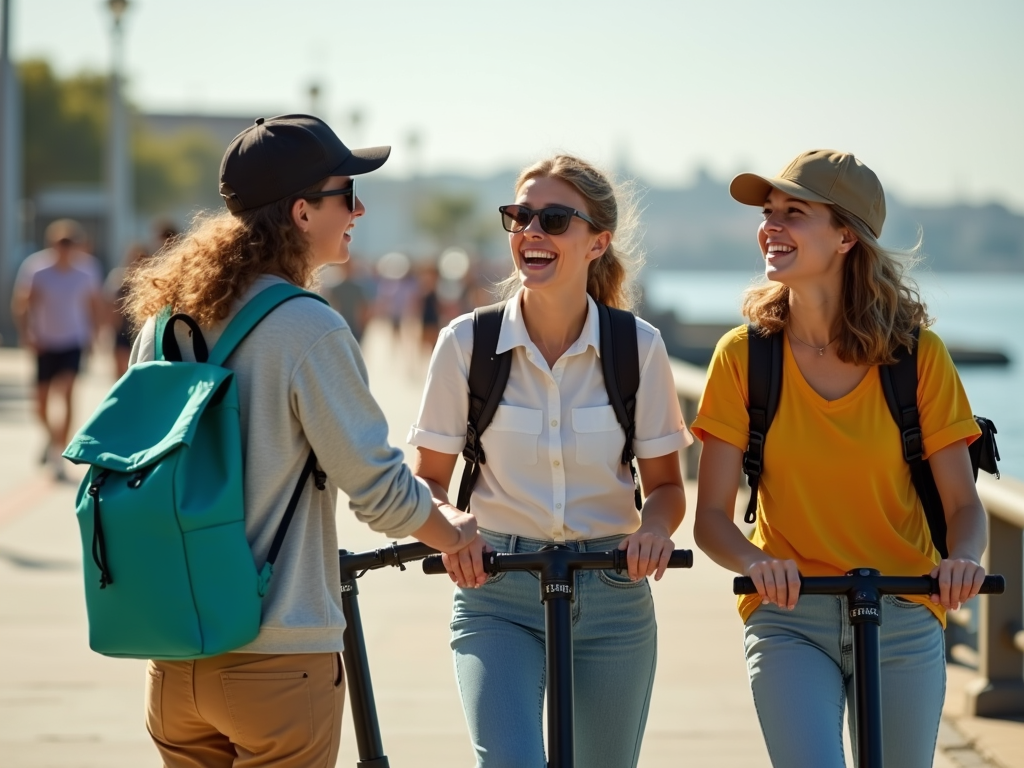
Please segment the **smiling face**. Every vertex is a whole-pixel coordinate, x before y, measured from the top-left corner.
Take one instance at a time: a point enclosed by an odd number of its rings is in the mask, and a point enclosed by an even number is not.
[[[314,203],[303,199],[297,200],[292,207],[293,219],[309,240],[312,266],[317,267],[349,261],[350,232],[359,217],[365,214],[365,208],[360,200],[356,198],[355,211],[349,211],[345,195],[322,197]],[[349,187],[352,178],[345,176],[331,176],[323,186],[323,191],[330,191]]]
[[[830,205],[795,198],[780,190],[773,188],[765,202],[763,210],[764,219],[758,230],[758,242],[766,262],[765,273],[769,280],[780,282],[791,287],[800,282],[841,279],[843,258],[856,243],[856,238],[848,229],[836,227],[833,222]]]
[[[611,232],[596,232],[587,222],[574,215],[566,231],[557,235],[548,234],[541,227],[539,217],[535,216],[523,231],[509,234],[510,249],[521,283],[529,290],[560,290],[586,292],[588,269],[590,263],[602,255],[611,241]],[[552,175],[529,178],[520,186],[515,202],[536,210],[552,205],[560,205],[590,214],[586,199],[574,186]]]

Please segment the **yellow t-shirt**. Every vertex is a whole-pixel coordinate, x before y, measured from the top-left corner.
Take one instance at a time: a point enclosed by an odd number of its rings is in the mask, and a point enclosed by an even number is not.
[[[763,469],[759,484],[757,524],[752,542],[774,558],[794,560],[803,576],[835,576],[858,567],[874,568],[887,575],[914,576],[928,573],[941,558],[932,543],[924,512],[902,454],[901,436],[887,406],[877,369],[870,370],[852,392],[834,401],[825,400],[810,387],[797,367],[787,338],[784,344],[782,386],[778,408],[766,439]],[[942,341],[931,331],[921,330],[918,354],[918,400],[925,458],[960,439],[971,443],[980,434],[958,375]],[[745,451],[748,442],[747,387],[748,349],[746,325],[730,330],[717,345],[692,433],[702,440],[708,433]],[[744,622],[760,603],[756,594],[739,597],[739,609]],[[944,624],[946,613],[926,596],[906,596],[910,600],[927,605]]]

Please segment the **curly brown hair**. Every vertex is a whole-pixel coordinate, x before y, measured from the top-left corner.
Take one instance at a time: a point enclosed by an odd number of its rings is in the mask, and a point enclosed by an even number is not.
[[[931,321],[916,284],[907,274],[920,260],[921,239],[909,250],[883,248],[867,225],[854,215],[835,205],[830,207],[833,227],[851,229],[858,241],[846,255],[843,267],[841,307],[836,351],[840,360],[859,365],[894,364],[896,351],[902,347],[913,349],[914,339],[912,333],[915,328],[929,326]],[[783,330],[789,318],[789,288],[781,283],[770,282],[751,287],[744,294],[742,314],[769,334]]]
[[[607,231],[612,233],[612,240],[604,254],[589,265],[587,291],[594,300],[616,308],[632,310],[636,303],[637,290],[634,280],[643,262],[643,255],[636,240],[639,215],[632,186],[627,184],[614,185],[606,175],[588,162],[572,155],[557,155],[529,166],[520,173],[515,185],[517,192],[527,180],[540,177],[554,177],[568,183],[585,198],[588,215],[593,219],[592,229],[598,232]],[[506,299],[520,287],[518,273],[514,272],[499,284],[499,293]]]
[[[201,212],[195,216],[187,232],[179,236],[153,256],[140,262],[127,276],[128,296],[125,303],[126,312],[136,330],[165,307],[190,315],[201,325],[210,326],[224,319],[235,301],[263,274],[277,275],[299,286],[312,286],[315,270],[310,264],[309,242],[306,236],[293,222],[291,212],[294,202],[305,195],[323,189],[326,179],[287,198],[255,209],[234,214],[227,212]],[[310,199],[310,205],[320,205],[319,199]]]

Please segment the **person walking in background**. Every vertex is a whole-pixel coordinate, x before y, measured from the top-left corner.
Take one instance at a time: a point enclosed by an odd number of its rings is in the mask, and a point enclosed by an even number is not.
[[[430,261],[420,266],[418,273],[419,282],[420,336],[421,350],[429,360],[436,343],[440,332],[441,311],[439,294],[438,290],[440,278],[440,274],[436,262]]]
[[[478,766],[485,768],[519,768],[546,765],[541,722],[545,683],[544,614],[534,574],[505,573],[487,582],[481,563],[484,550],[531,552],[557,542],[581,551],[626,550],[629,573],[587,571],[577,572],[573,639],[577,765],[589,768],[629,768],[637,764],[654,679],[657,638],[653,603],[647,576],[661,577],[674,547],[671,537],[686,511],[679,453],[691,440],[680,411],[664,342],[656,328],[634,317],[640,368],[632,443],[646,497],[642,510],[636,509],[633,476],[622,458],[626,436],[611,405],[598,351],[601,347],[598,301],[620,309],[630,308],[630,280],[640,259],[630,243],[636,210],[620,199],[604,174],[576,157],[560,155],[526,168],[517,179],[515,204],[501,207],[515,271],[504,283],[506,297],[496,353],[512,352],[511,372],[493,422],[480,438],[486,456],[470,502],[481,526],[480,535],[457,556],[443,558],[456,585],[451,639],[460,691]],[[435,503],[455,514],[446,494],[457,457],[466,443],[469,410],[468,367],[474,353],[474,316],[458,317],[441,332],[431,363],[419,415],[408,440],[417,450],[416,473],[431,486]]]
[[[321,273],[320,292],[328,301],[333,309],[345,319],[357,343],[361,341],[367,325],[372,315],[372,298],[368,293],[364,281],[357,276],[354,258],[347,261],[329,266]]]
[[[131,320],[126,311],[125,303],[128,295],[126,279],[132,268],[150,254],[142,243],[135,243],[129,247],[122,265],[114,268],[108,275],[104,284],[103,294],[108,310],[108,317],[112,335],[115,379],[120,379],[128,369],[130,355],[135,336]]]
[[[81,366],[83,353],[89,348],[104,319],[97,260],[83,250],[84,234],[77,222],[59,219],[47,228],[46,236],[49,247],[28,257],[19,270],[12,299],[12,311],[21,344],[36,356],[36,375],[35,398],[36,414],[46,433],[46,445],[41,459],[50,464],[56,480],[66,480],[64,460],[60,454],[67,443],[73,418],[74,383]],[[58,418],[52,417],[50,411],[51,394],[61,402],[62,412]]]
[[[340,596],[336,512],[338,489],[345,490],[357,519],[396,538],[412,535],[440,551],[457,553],[475,537],[475,518],[461,513],[442,514],[432,503],[430,493],[403,462],[403,452],[387,444],[388,424],[369,390],[365,365],[350,328],[335,311],[310,296],[281,303],[241,342],[226,362],[238,382],[245,465],[245,529],[256,563],[262,568],[305,462],[313,450],[326,477],[323,492],[305,485],[273,571],[256,640],[230,653],[193,660],[149,662],[146,724],[167,768],[227,768],[244,764],[296,768],[334,765],[338,754],[345,689],[340,656],[345,622]],[[286,282],[306,287],[319,267],[348,260],[351,231],[366,210],[355,191],[355,177],[380,168],[390,154],[389,146],[350,151],[324,122],[309,115],[291,115],[259,120],[232,141],[222,161],[220,191],[229,211],[197,217],[188,233],[142,263],[130,276],[129,312],[141,331],[132,353],[132,363],[155,359],[155,316],[166,307],[194,318],[211,350],[242,306],[266,289]],[[187,332],[177,324],[178,345],[187,357],[192,350]]]
[[[27,256],[20,266],[16,278],[16,288],[27,283],[35,272],[44,267],[52,264],[56,258],[56,244],[64,242],[70,243],[73,264],[92,273],[101,285],[105,276],[102,262],[89,252],[89,238],[80,223],[71,219],[57,219],[47,226],[44,235],[45,248]]]
[[[741,173],[729,187],[736,201],[762,208],[763,220],[756,232],[768,281],[747,291],[742,311],[755,327],[740,326],[718,342],[693,430],[702,441],[695,526],[695,542],[722,567],[752,577],[758,594],[739,598],[751,690],[771,760],[776,768],[843,768],[842,712],[853,693],[851,631],[844,597],[799,594],[801,576],[838,576],[856,568],[873,568],[888,576],[937,576],[941,593],[930,596],[885,596],[882,601],[881,672],[884,765],[902,768],[931,768],[943,701],[946,669],[943,634],[944,614],[977,594],[985,575],[979,561],[986,546],[986,518],[975,488],[967,445],[981,434],[956,371],[906,271],[907,256],[878,245],[885,216],[885,195],[876,175],[851,154],[824,149],[801,154],[775,178]],[[748,333],[783,334],[782,390],[765,446],[757,500],[757,526],[750,541],[733,522],[738,477],[749,436]],[[917,346],[918,400],[924,457],[930,462],[948,523],[949,558],[942,559],[932,540],[923,508],[901,450],[901,434],[886,404],[879,366],[895,362],[897,352]]]

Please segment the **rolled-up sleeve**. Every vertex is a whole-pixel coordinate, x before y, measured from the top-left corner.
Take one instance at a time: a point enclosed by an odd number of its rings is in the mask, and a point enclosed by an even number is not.
[[[407,442],[411,445],[446,454],[460,454],[465,444],[468,407],[468,369],[465,355],[460,347],[456,334],[451,327],[445,327],[440,335],[431,360],[418,417],[408,433]]]
[[[655,458],[679,451],[692,443],[693,438],[685,426],[678,399],[665,344],[659,332],[655,331],[646,359],[642,365],[635,414],[636,429],[633,444],[634,454],[640,459]]]

